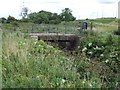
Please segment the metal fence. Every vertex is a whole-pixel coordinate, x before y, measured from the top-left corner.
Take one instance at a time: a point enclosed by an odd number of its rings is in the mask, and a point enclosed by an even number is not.
[[[93,23],[89,23],[83,24],[86,22],[82,22],[82,23],[75,25],[70,25],[56,24],[58,25],[50,24],[34,24],[32,23],[28,25],[28,29],[29,27],[28,32],[34,32],[49,33],[61,33],[70,34],[68,33],[78,34],[87,30],[92,30],[93,25],[91,24]]]

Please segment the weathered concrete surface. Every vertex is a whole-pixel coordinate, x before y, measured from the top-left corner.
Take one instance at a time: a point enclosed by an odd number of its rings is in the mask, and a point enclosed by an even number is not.
[[[83,36],[81,36],[74,34],[68,34],[54,33],[30,33],[29,35],[33,38],[38,39],[36,40],[41,40],[49,42],[58,42],[58,43],[60,47],[64,45],[64,47],[66,47],[68,49],[75,49],[79,44],[79,42],[82,37]]]
[[[29,35],[34,38],[37,38],[38,36],[38,40],[43,40],[47,41],[48,39],[48,41],[50,40],[59,41],[57,40],[62,41],[70,41],[74,40],[78,38],[81,38],[81,36],[74,34],[68,34],[54,33],[30,33]]]

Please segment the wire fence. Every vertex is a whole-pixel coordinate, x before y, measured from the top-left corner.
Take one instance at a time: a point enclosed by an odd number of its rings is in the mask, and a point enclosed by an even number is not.
[[[78,34],[84,31],[88,30],[92,30],[93,25],[90,23],[88,23],[86,27],[86,25],[83,25],[83,22],[81,25],[81,23],[77,25],[70,25],[56,24],[58,25],[50,24],[34,24],[32,23],[28,25],[27,30],[28,28],[27,32],[33,32],[48,33],[59,33],[72,34],[70,33],[74,34]]]

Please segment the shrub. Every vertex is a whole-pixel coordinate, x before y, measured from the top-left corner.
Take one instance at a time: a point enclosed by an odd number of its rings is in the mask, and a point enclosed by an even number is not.
[[[89,35],[91,36],[86,37],[81,43],[82,46],[80,48],[81,52],[85,55],[84,57],[86,56],[90,62],[94,64],[101,63],[100,66],[100,67],[104,67],[100,69],[101,71],[100,77],[104,77],[106,78],[102,78],[104,82],[105,82],[107,86],[105,87],[111,87],[109,88],[118,87],[119,85],[120,80],[118,78],[120,73],[118,69],[119,67],[120,55],[119,38],[120,37],[116,37],[109,35],[110,36],[105,36],[101,38],[98,37],[100,36],[93,36]],[[85,69],[80,66],[81,67],[77,69],[79,70],[80,69],[85,70]]]

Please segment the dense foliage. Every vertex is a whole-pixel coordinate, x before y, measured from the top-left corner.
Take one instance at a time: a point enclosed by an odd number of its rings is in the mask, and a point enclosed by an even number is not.
[[[72,15],[72,11],[68,8],[64,8],[66,9],[63,9],[61,14],[60,15],[61,20],[64,21],[74,21],[76,18]]]
[[[103,36],[98,33],[91,32],[83,34],[86,35],[84,39],[80,42],[80,45],[78,49],[70,54],[71,53],[66,53],[61,50],[56,49],[52,46],[49,45],[42,41],[32,40],[27,37],[25,38],[23,34],[19,32],[3,32],[3,48],[2,52],[3,54],[2,61],[3,59],[2,66],[2,71],[3,84],[2,84],[4,88],[20,88],[18,87],[25,88],[53,88],[51,87],[58,88],[67,88],[71,87],[88,88],[118,88],[120,85],[120,81],[119,77],[120,73],[119,71],[120,59],[120,45],[119,47],[120,42],[119,37],[109,36]]]
[[[50,23],[53,24],[57,24],[61,22],[62,21],[74,21],[75,19],[76,18],[72,15],[72,11],[68,8],[64,8],[66,9],[63,9],[61,14],[59,15],[56,13],[49,12],[47,11],[42,11],[44,10],[37,12],[39,13],[32,13],[28,15],[28,18],[35,23],[41,24],[42,23],[46,23],[46,24]]]
[[[120,78],[119,80],[120,74],[119,68],[120,66],[120,37],[118,36],[114,36],[110,35],[106,36],[103,36],[102,32],[100,36],[100,34],[96,34],[96,35],[90,32],[89,34],[91,35],[88,35],[88,33],[85,39],[83,39],[83,40],[80,45],[81,45],[80,49],[83,54],[84,52],[84,54],[87,58],[89,62],[91,62],[94,66],[94,70],[96,67],[96,73],[103,81],[104,82],[106,83],[107,87],[116,87],[120,85]]]
[[[13,22],[17,20],[12,16],[9,16],[7,19],[7,23]]]
[[[79,22],[62,22],[62,23],[58,25],[44,24],[22,23],[17,23],[13,22],[15,23],[6,24],[2,24],[3,31],[2,36],[2,87],[5,88],[120,88],[120,73],[119,69],[120,65],[120,37],[115,35],[113,35],[113,30],[116,29],[115,27],[110,24],[112,26],[106,26],[106,24],[95,24],[94,29],[98,28],[99,30],[98,32],[97,30],[91,31],[85,31],[81,33],[76,30],[76,25],[79,25]],[[34,40],[24,34],[25,31],[30,32],[31,30],[31,26],[33,31],[34,30],[41,31],[48,30],[53,30],[50,32],[58,32],[65,33],[67,29],[67,33],[76,33],[82,35],[83,37],[79,43],[79,45],[77,49],[72,51],[60,50],[57,46],[56,44],[52,46],[51,47],[51,43],[47,43],[41,40],[37,41],[38,40]]]

